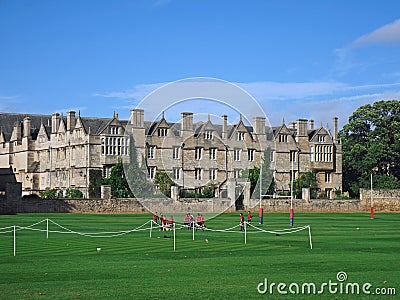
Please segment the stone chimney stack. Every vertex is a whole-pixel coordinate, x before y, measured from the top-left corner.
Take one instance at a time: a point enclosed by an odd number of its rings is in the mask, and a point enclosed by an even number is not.
[[[67,131],[71,131],[70,132],[74,130],[76,123],[76,115],[75,111],[69,111],[67,114]]]
[[[131,112],[130,124],[134,127],[144,128],[144,110],[142,109],[132,109]]]
[[[227,115],[222,115],[222,139],[226,139],[227,137]]]
[[[310,130],[314,130],[314,120],[311,119],[309,122]]]
[[[338,138],[338,119],[339,118],[335,117],[333,119],[333,136],[334,142],[336,142]]]
[[[24,124],[23,127],[24,132],[23,135],[25,137],[30,137],[31,129],[31,121],[30,117],[25,117],[23,123]]]
[[[181,115],[182,120],[181,121],[181,136],[186,135],[193,132],[193,113],[189,112],[182,112]],[[185,133],[187,134],[184,134]]]
[[[254,134],[263,135],[265,135],[266,132],[265,127],[265,121],[266,121],[265,117],[254,117],[253,120],[254,127],[253,130]]]
[[[51,133],[57,133],[58,131],[61,118],[59,113],[56,112],[52,114],[52,123],[51,127],[52,125]]]
[[[289,125],[289,129],[296,129],[297,127],[296,126],[296,122],[290,122]]]
[[[307,126],[308,120],[306,119],[298,119],[297,122],[297,136],[302,137],[307,136]]]

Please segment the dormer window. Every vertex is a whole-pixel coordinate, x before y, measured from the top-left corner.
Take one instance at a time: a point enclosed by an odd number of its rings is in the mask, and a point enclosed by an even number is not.
[[[209,130],[208,130],[204,132],[204,139],[211,140],[213,137],[213,132]]]
[[[243,132],[237,132],[236,135],[236,140],[239,141],[243,141],[245,138],[245,133]]]
[[[168,129],[166,128],[158,128],[158,135],[159,137],[163,137],[167,136],[168,132]]]
[[[288,141],[288,135],[284,134],[280,134],[279,137],[279,142],[282,143],[287,143]]]

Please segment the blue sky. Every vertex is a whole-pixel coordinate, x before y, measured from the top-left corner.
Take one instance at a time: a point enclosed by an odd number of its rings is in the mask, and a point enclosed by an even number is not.
[[[247,91],[258,101],[273,125],[280,125],[283,117],[288,122],[300,118],[312,118],[318,123],[330,123],[333,116],[339,116],[339,125],[343,126],[353,111],[359,106],[379,100],[400,99],[400,2],[388,0],[372,1],[294,1],[193,1],[174,0],[100,1],[40,1],[0,0],[0,112],[40,113],[65,112],[69,110],[80,110],[83,116],[111,117],[116,110],[123,119],[128,117],[130,108],[134,107],[150,92],[166,83],[190,77],[206,77],[217,78],[234,83]],[[198,103],[190,107],[194,110],[202,106]]]

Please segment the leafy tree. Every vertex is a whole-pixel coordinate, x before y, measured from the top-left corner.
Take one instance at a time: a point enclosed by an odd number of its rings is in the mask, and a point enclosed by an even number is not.
[[[157,171],[154,178],[154,183],[157,184],[162,194],[163,193],[165,196],[170,197],[171,197],[171,187],[175,185],[175,183],[169,176],[166,172],[161,172]]]
[[[65,193],[65,198],[71,198],[78,199],[83,198],[83,194],[80,190],[76,189],[67,189]]]
[[[306,173],[301,174],[299,178],[293,181],[293,193],[294,197],[300,199],[302,196],[302,188],[310,188],[311,199],[312,198],[316,198],[317,194],[318,184],[316,173],[312,171],[309,171]]]
[[[153,192],[153,184],[147,180],[147,173],[145,160],[142,155],[142,163],[139,167],[137,150],[135,145],[135,141],[132,135],[130,135],[129,154],[130,162],[127,166],[125,163],[125,170],[129,185],[130,189],[132,192],[134,197],[145,197],[151,195]]]
[[[89,198],[100,198],[101,194],[102,173],[102,171],[101,170],[91,169],[93,170],[89,170]]]
[[[271,149],[268,147],[264,152],[264,157],[262,167],[262,194],[267,194],[272,195],[274,192],[275,184],[273,176],[273,172],[271,168]],[[252,196],[252,198],[258,198],[259,196],[260,184],[259,180],[260,174],[260,168],[256,167],[252,169],[247,169],[242,172],[241,178],[248,178],[250,182],[250,193]]]
[[[119,161],[116,165],[112,167],[109,178],[104,179],[102,182],[111,186],[111,191],[113,196],[121,198],[128,197],[132,196],[127,180],[126,180],[122,161]]]
[[[365,188],[369,187],[370,181],[370,175],[372,172],[374,180],[373,184],[375,188],[398,188],[400,180],[400,102],[397,100],[381,101],[362,106],[355,111],[349,119],[349,123],[344,126],[339,135],[342,141],[343,157],[343,182],[344,190],[349,191],[352,196],[358,195],[360,188]]]

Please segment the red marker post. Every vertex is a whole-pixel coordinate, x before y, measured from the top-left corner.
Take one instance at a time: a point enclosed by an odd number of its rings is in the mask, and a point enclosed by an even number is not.
[[[259,224],[263,224],[263,209],[261,206],[259,209]]]
[[[290,226],[293,226],[294,224],[294,212],[293,208],[290,208]]]

